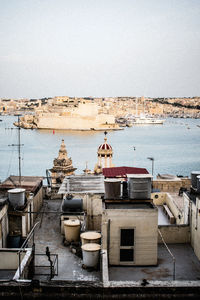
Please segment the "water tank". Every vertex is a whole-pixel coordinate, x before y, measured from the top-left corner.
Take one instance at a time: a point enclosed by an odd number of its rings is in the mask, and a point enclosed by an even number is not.
[[[11,205],[15,208],[15,207],[19,207],[24,206],[25,202],[25,189],[20,188],[16,188],[14,189],[8,190],[8,198]]]
[[[200,175],[198,175],[197,178],[197,192],[200,193]]]
[[[7,244],[8,248],[20,248],[21,244],[21,234],[11,234],[7,236]]]
[[[101,248],[99,244],[93,243],[89,243],[81,246],[82,250],[83,258],[83,265],[87,266],[85,267],[90,267],[94,268],[97,267],[99,260],[100,248]]]
[[[127,175],[128,179],[128,184],[129,198],[132,199],[138,200],[143,199],[143,200],[152,198],[151,197],[151,183],[152,175],[146,174],[140,174],[136,175]]]
[[[106,179],[104,180],[105,192],[105,199],[119,199],[121,195],[121,180],[119,179]]]
[[[62,210],[64,212],[72,212],[83,211],[83,199],[75,198],[74,199],[72,195],[68,195],[63,199]]]
[[[200,171],[192,171],[191,174],[191,179],[192,187],[196,189],[197,187],[197,176],[199,176],[200,175]]]
[[[72,219],[70,220],[64,221],[64,224],[65,238],[68,242],[78,242],[80,238],[80,228],[81,224],[79,220],[77,219]]]
[[[80,238],[81,236],[81,241],[82,245],[89,243],[93,243],[100,244],[101,234],[95,231],[89,231],[81,233]]]

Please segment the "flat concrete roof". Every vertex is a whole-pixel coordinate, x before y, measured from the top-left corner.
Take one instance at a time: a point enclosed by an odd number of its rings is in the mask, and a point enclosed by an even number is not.
[[[48,257],[45,255],[47,246],[51,254],[58,254],[58,276],[55,276],[52,280],[88,281],[96,282],[100,282],[102,279],[100,270],[89,271],[83,268],[83,260],[72,252],[71,251],[69,246],[65,246],[63,242],[64,237],[61,233],[61,228],[60,224],[61,214],[60,207],[61,209],[62,199],[55,200],[45,200],[42,210],[43,213],[39,214],[36,221],[39,221],[40,223],[36,230],[34,239],[36,248],[36,254],[44,254],[40,257],[36,255],[36,264],[49,266]],[[144,279],[150,280],[171,281],[173,280],[173,261],[167,250],[163,244],[158,244],[158,265],[153,267],[149,266],[134,267],[130,266],[121,267],[109,266],[109,281],[140,281]],[[200,280],[200,262],[195,255],[192,248],[189,244],[168,244],[168,246],[176,260],[175,269],[176,280]],[[36,268],[36,274],[34,279],[46,280],[48,276],[45,270],[41,268],[43,275],[37,275],[38,271]]]
[[[36,228],[35,237],[34,237],[36,249],[36,254],[46,254],[46,247],[49,247],[50,254],[58,254],[58,276],[56,276],[51,280],[67,280],[78,281],[82,280],[93,281],[99,281],[101,277],[100,271],[92,271],[92,272],[82,268],[83,262],[81,258],[76,255],[72,253],[69,246],[64,246],[63,240],[64,236],[61,233],[60,219],[61,217],[60,208],[63,200],[52,200],[44,201],[44,205],[42,209],[44,212],[43,214],[39,214],[36,222],[40,221],[40,225]],[[36,256],[36,265],[43,265],[48,266],[49,264],[47,256],[43,255],[44,256]],[[43,280],[47,279],[47,276],[43,275],[35,275],[34,279],[38,279]],[[42,272],[47,274],[48,270],[44,270],[44,268],[36,269],[36,274]]]
[[[158,266],[147,266],[123,267],[113,266],[109,268],[109,280],[114,281],[136,281],[146,279],[146,280],[173,281],[173,262],[172,258],[166,248],[163,244],[158,244]],[[190,244],[168,244],[169,249],[175,257],[176,261],[175,264],[175,280],[200,280],[200,262],[197,258]]]
[[[69,176],[65,177],[60,188],[58,192],[58,194],[77,193],[84,193],[82,194],[90,193],[97,194],[102,193],[102,195],[105,191],[104,186],[104,176],[98,175],[97,176],[91,175],[82,175],[78,176],[76,175],[72,175],[74,176]]]

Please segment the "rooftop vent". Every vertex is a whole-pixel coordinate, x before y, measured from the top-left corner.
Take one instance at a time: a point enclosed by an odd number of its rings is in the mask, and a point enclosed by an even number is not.
[[[143,200],[150,199],[151,197],[151,183],[152,175],[146,174],[140,174],[136,175],[127,175],[128,179],[128,184],[129,198],[131,199],[138,200],[142,199]]]
[[[121,195],[121,180],[119,179],[106,179],[104,180],[105,192],[105,199],[119,199]]]

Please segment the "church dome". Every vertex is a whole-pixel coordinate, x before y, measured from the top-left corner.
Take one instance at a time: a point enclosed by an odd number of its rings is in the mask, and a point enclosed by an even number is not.
[[[98,149],[99,150],[112,150],[111,144],[110,146],[105,140],[105,143],[101,144]]]
[[[95,166],[94,170],[94,174],[98,175],[103,173],[102,172],[103,168],[112,167],[114,166],[112,162],[113,150],[110,144],[107,143],[107,136],[106,138],[107,133],[105,130],[104,135],[105,133],[104,143],[99,146],[97,151],[98,157],[98,161],[96,165]]]
[[[99,146],[98,149],[98,155],[111,155],[112,157],[113,151],[111,145],[107,143],[107,139],[106,136],[107,132],[105,132],[105,134],[104,143]]]

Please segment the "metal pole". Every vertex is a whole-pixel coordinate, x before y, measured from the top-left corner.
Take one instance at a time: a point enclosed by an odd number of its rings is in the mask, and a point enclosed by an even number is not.
[[[21,185],[21,148],[20,145],[21,147],[20,140],[20,129],[22,128],[18,127],[18,152],[19,164],[19,185]],[[18,125],[19,127],[19,115],[18,117]]]
[[[136,147],[134,146],[132,146],[134,151],[136,150]],[[133,165],[134,167],[134,164]]]
[[[154,169],[154,159],[152,159],[152,175],[153,177]]]
[[[152,157],[148,157],[146,158],[152,161],[152,175],[153,177],[154,169],[154,158]]]
[[[19,280],[21,276],[21,252],[19,252],[18,254],[18,258],[19,262],[18,260],[19,266]]]
[[[175,258],[173,258],[173,280],[175,280]]]

